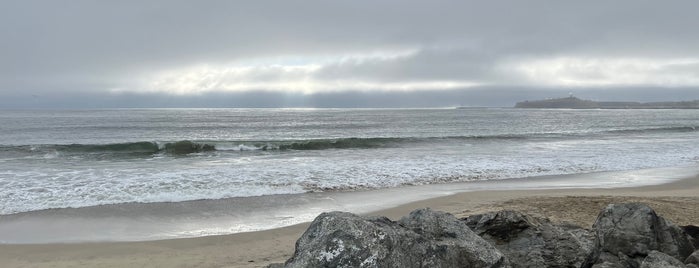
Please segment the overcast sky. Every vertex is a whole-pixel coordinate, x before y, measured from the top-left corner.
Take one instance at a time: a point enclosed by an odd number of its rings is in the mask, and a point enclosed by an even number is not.
[[[517,100],[564,96],[571,92],[584,98],[637,101],[699,99],[699,0],[652,1],[633,0],[601,1],[312,1],[43,1],[3,1],[0,10],[0,108],[182,107],[338,107],[510,106]]]

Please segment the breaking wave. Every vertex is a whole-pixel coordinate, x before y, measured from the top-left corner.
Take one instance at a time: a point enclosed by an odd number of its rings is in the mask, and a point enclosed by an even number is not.
[[[698,131],[699,127],[691,126],[680,126],[676,127],[660,127],[656,128],[650,127],[652,128],[629,129],[623,129],[604,131],[608,133],[630,134],[639,133],[637,134],[650,133],[668,133],[687,132],[691,132]]]
[[[649,133],[668,133],[697,131],[697,127],[689,126],[680,126],[676,127],[624,129],[616,129],[583,133],[535,133],[465,136],[429,137],[401,137],[349,138],[297,140],[261,141],[242,140],[238,141],[194,141],[186,140],[170,142],[158,141],[146,141],[104,144],[33,145],[0,146],[0,153],[6,154],[16,152],[27,154],[47,155],[68,154],[146,155],[164,154],[173,155],[181,155],[217,151],[279,151],[302,150],[353,149],[368,149],[398,147],[419,143],[459,141],[518,140],[541,138],[554,138],[581,137],[591,135],[625,135]]]

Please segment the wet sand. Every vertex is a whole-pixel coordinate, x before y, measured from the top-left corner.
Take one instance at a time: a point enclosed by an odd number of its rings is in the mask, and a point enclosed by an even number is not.
[[[138,242],[114,242],[67,244],[19,245],[0,245],[0,262],[3,267],[261,267],[273,262],[283,262],[293,253],[295,240],[305,231],[306,223],[292,226],[264,231],[204,237]],[[625,188],[587,189],[513,190],[482,191],[468,192],[414,202],[370,213],[372,215],[384,215],[394,219],[399,218],[418,208],[427,207],[452,213],[459,217],[501,209],[514,209],[540,216],[550,217],[553,221],[574,223],[587,228],[591,225],[600,209],[609,203],[620,202],[641,202],[649,204],[662,216],[680,225],[699,224],[699,176],[688,178],[661,185]]]

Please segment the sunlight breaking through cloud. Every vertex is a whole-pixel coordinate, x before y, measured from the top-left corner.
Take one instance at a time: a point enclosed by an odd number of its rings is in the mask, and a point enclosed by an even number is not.
[[[596,87],[603,86],[653,86],[670,87],[699,86],[699,58],[654,59],[650,58],[598,58],[576,57],[559,57],[544,59],[536,59],[506,64],[506,69],[522,76],[529,83],[537,85],[550,86]]]
[[[378,62],[393,61],[413,56],[417,50],[403,50],[388,52],[372,52],[361,54],[352,54],[331,56],[285,57],[266,59],[256,59],[245,62],[227,64],[204,64],[183,68],[163,71],[146,79],[145,85],[140,87],[147,92],[161,92],[178,95],[189,95],[215,92],[275,91],[307,94],[344,91],[403,91],[466,88],[481,85],[484,85],[480,82],[459,80],[431,80],[387,81],[375,79],[344,77],[340,78],[326,78],[319,74],[324,68],[348,63],[359,66],[368,62]]]

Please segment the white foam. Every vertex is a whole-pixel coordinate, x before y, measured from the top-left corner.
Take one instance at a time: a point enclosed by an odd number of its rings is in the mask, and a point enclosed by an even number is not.
[[[132,241],[217,235],[271,229],[309,221],[322,212],[335,210],[364,213],[392,207],[409,202],[461,192],[485,190],[575,188],[605,188],[659,184],[694,175],[699,171],[699,165],[690,167],[654,169],[547,177],[542,177],[497,181],[476,181],[472,182],[401,187],[367,191],[318,193],[254,197],[175,203],[127,204],[107,206],[30,212],[25,214],[5,216],[0,223],[0,241],[7,243],[53,243],[101,241]]]
[[[252,145],[240,144],[216,144],[215,146],[216,150],[223,151],[255,151],[263,149]]]
[[[145,161],[141,158],[101,161],[86,159],[50,158],[45,161],[19,160],[3,163],[7,167],[0,180],[0,214],[5,214],[51,208],[74,207],[135,202],[176,202],[190,200],[326,191],[341,191],[395,187],[403,185],[419,185],[449,182],[508,179],[532,176],[569,174],[592,172],[630,170],[695,164],[699,158],[699,146],[696,142],[697,132],[668,137],[649,137],[579,140],[483,141],[459,144],[457,140],[405,147],[374,149],[259,152],[248,154],[230,153],[191,155],[186,157],[158,155]]]
[[[46,159],[52,159],[56,158],[60,156],[60,153],[56,151],[51,151],[53,152],[49,152],[43,155],[43,158]]]

